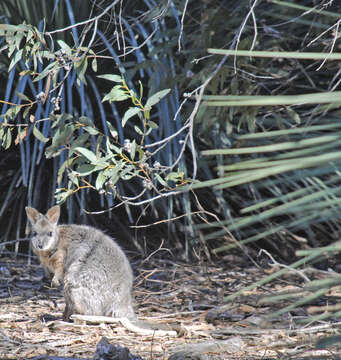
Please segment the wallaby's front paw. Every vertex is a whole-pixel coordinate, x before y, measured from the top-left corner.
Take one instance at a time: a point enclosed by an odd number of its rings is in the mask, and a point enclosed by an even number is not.
[[[54,276],[51,282],[51,287],[58,288],[60,284],[60,282],[59,278],[55,277]]]

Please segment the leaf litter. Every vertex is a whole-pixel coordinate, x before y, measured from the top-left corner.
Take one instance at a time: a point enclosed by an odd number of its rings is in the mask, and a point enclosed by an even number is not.
[[[114,346],[126,347],[131,353],[144,359],[189,359],[195,355],[200,359],[216,360],[221,359],[262,359],[271,357],[301,359],[317,356],[321,358],[341,354],[341,348],[336,345],[331,349],[317,349],[315,345],[317,341],[331,335],[337,335],[341,324],[337,319],[306,324],[298,322],[309,317],[309,310],[318,306],[325,310],[326,304],[337,304],[341,296],[341,289],[335,288],[317,303],[307,304],[273,319],[265,317],[289,304],[290,298],[275,304],[260,303],[259,300],[266,295],[302,288],[304,279],[296,273],[289,274],[257,289],[247,292],[227,304],[224,298],[269,274],[269,267],[258,267],[252,264],[247,264],[241,259],[234,257],[232,262],[222,258],[214,264],[205,263],[193,265],[162,259],[153,259],[146,264],[140,261],[133,264],[137,274],[134,287],[135,309],[139,319],[155,323],[173,323],[181,326],[183,330],[177,337],[143,335],[130,332],[119,323],[67,323],[62,321],[62,313],[65,305],[61,290],[49,287],[49,280],[43,279],[43,271],[37,263],[29,265],[22,259],[0,258],[0,359],[26,359],[41,356],[92,359],[98,343],[105,337]],[[311,268],[309,275],[311,279],[324,279],[330,275],[326,272]]]

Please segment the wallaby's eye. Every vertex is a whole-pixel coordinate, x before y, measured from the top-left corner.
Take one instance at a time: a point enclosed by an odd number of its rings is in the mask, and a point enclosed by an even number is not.
[[[34,232],[33,230],[32,235],[34,238],[37,234],[37,232],[35,231]]]
[[[52,232],[50,232],[52,231],[48,232],[48,236],[51,237],[52,237]]]

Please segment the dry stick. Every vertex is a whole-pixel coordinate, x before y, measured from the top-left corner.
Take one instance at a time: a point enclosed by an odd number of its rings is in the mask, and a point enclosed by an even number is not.
[[[304,281],[309,282],[311,281],[303,272],[297,269],[294,269],[287,265],[277,262],[273,257],[267,250],[263,249],[262,248],[259,252],[259,256],[260,255],[263,253],[267,255],[271,260],[274,263],[269,265],[272,266],[278,266],[289,270],[289,272],[293,272],[293,273],[297,274],[302,277]]]
[[[180,54],[181,48],[181,39],[183,34],[184,24],[184,20],[188,4],[188,0],[186,0],[186,2],[184,6],[183,13],[181,19],[181,27],[180,32],[178,38],[178,51]]]
[[[123,32],[122,17],[122,4],[123,0],[120,0],[119,15],[119,25],[122,36],[123,49],[123,53],[126,54],[126,48],[125,37],[123,36],[124,30]]]
[[[236,329],[232,327],[223,328],[217,332],[221,333],[236,334],[240,335],[269,334],[281,334],[285,333],[287,335],[311,333],[320,332],[320,331],[332,329],[341,327],[341,322],[334,323],[329,323],[321,325],[314,326],[296,329],[285,329],[287,328],[279,329],[245,329],[247,328],[242,329],[240,328]]]
[[[157,28],[155,28],[152,32],[140,45],[136,47],[132,47],[132,49],[123,53],[124,54],[118,55],[118,58],[127,56],[129,54],[141,48],[153,37],[157,30]],[[125,48],[129,48],[131,47],[127,47]],[[111,56],[110,58],[112,58]]]
[[[152,226],[158,225],[163,223],[167,223],[171,221],[174,221],[187,216],[192,215],[197,215],[203,213],[210,214],[212,214],[204,210],[199,210],[201,211],[195,211],[191,212],[188,214],[184,214],[168,219],[166,219],[160,220],[150,224],[140,225],[133,225],[128,227],[136,229],[146,228]],[[213,213],[212,215],[214,215]]]
[[[256,22],[254,14],[254,9],[256,5],[258,0],[255,0],[252,5],[247,15],[242,23],[242,24],[238,33],[236,46],[235,50],[237,50],[240,42],[241,35],[243,31],[250,16],[252,15],[252,17],[254,24],[254,28],[255,30],[253,40],[250,50],[251,52],[255,44],[257,35],[257,29]],[[237,72],[236,67],[236,56],[234,56],[234,69],[235,73]]]
[[[328,59],[329,55],[333,52],[335,45],[337,39],[339,38],[338,33],[339,27],[341,20],[341,19],[333,26],[336,26],[336,28],[334,32],[334,35],[331,47],[329,52],[325,59],[323,60],[321,64],[316,70],[317,71],[319,71],[326,62]]]
[[[163,237],[160,245],[159,248],[151,253],[147,258],[142,261],[141,265],[150,260],[150,258],[158,252],[163,250],[164,251],[168,251],[172,256],[172,253],[170,249],[164,248],[162,247],[164,243],[164,239]]]

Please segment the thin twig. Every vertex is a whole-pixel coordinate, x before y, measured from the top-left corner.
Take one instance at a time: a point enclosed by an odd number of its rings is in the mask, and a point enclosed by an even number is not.
[[[56,34],[54,33],[64,32],[71,29],[79,26],[88,24],[89,23],[94,22],[98,20],[103,16],[121,0],[114,0],[103,12],[96,16],[90,19],[71,25],[63,28],[48,32],[44,33],[47,35]]]
[[[181,50],[181,39],[183,35],[184,24],[184,20],[188,4],[188,0],[186,0],[184,7],[183,12],[181,19],[181,25],[180,32],[178,38],[178,51],[180,54]]]

